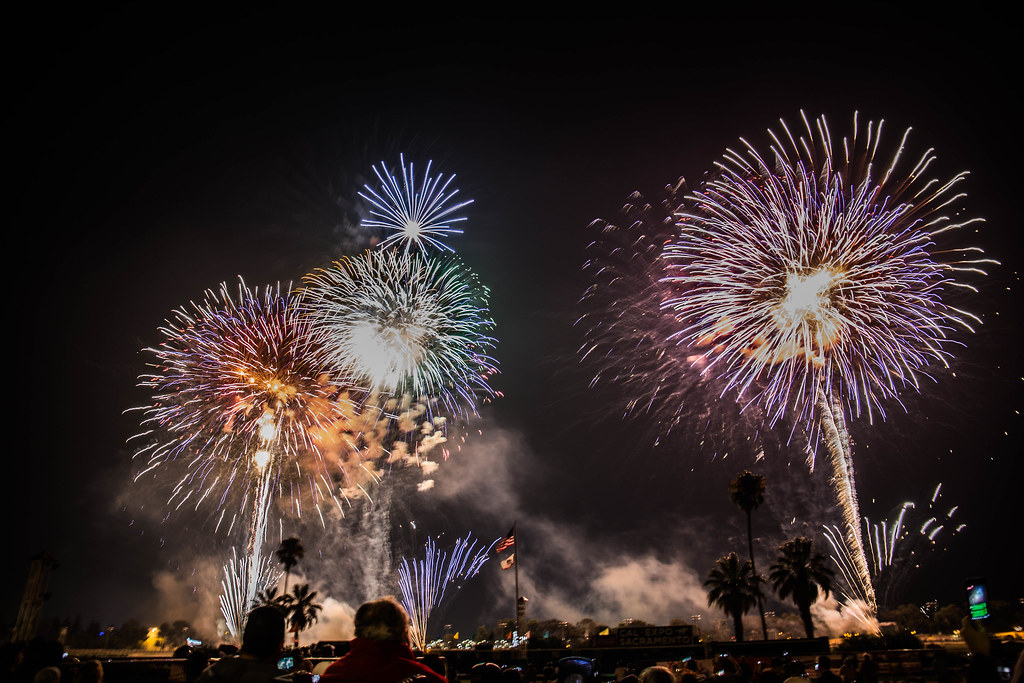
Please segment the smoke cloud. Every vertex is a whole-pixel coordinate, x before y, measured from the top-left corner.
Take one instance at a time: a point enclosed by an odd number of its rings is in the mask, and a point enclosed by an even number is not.
[[[158,616],[159,621],[171,623],[180,619],[189,622],[194,637],[209,643],[216,643],[218,637],[223,631],[219,600],[219,595],[223,569],[221,564],[210,558],[197,558],[190,572],[180,574],[166,569],[153,574],[152,584],[155,590],[154,606],[147,611]]]
[[[844,633],[871,632],[878,632],[878,621],[873,617],[869,618],[865,615],[870,614],[870,610],[865,603],[858,601],[853,601],[848,605],[844,606],[840,604],[834,595],[830,594],[828,598],[821,598],[811,607],[811,611],[816,630],[820,630],[832,637],[841,637]]]
[[[483,438],[477,437],[443,467],[433,491],[440,503],[456,504],[464,520],[472,520],[476,529],[490,528],[503,535],[511,521],[522,520],[517,544],[521,590],[528,599],[528,616],[536,619],[555,618],[577,621],[587,616],[614,626],[626,617],[666,625],[670,620],[708,612],[701,571],[696,570],[707,553],[698,550],[703,544],[689,525],[678,525],[668,516],[661,520],[645,520],[644,525],[663,524],[658,545],[653,547],[626,534],[612,541],[587,527],[587,520],[569,521],[554,516],[544,497],[559,494],[544,482],[557,482],[566,475],[550,471],[518,432],[491,426],[483,430]],[[479,615],[485,624],[512,615],[512,571],[482,571],[479,579],[487,585]],[[669,551],[665,548],[688,548],[693,552]]]
[[[299,536],[308,550],[298,569],[312,580],[323,608],[319,622],[302,635],[303,642],[350,639],[355,607],[370,599],[397,594],[397,559],[417,554],[426,536],[437,536],[439,547],[469,533],[486,544],[505,534],[513,522],[518,522],[517,546],[520,592],[528,598],[528,618],[578,620],[588,617],[613,626],[628,618],[659,624],[700,614],[708,625],[722,620],[722,611],[708,607],[703,581],[715,560],[732,549],[744,554],[745,536],[740,513],[728,503],[723,482],[723,511],[686,509],[686,494],[646,508],[613,508],[618,481],[609,476],[608,489],[584,493],[569,489],[580,465],[536,452],[521,432],[485,423],[444,461],[423,460],[421,467],[395,469],[364,498],[345,504],[344,512],[331,515],[324,523],[294,523],[280,534]],[[163,571],[154,577],[163,614],[171,615],[173,606],[198,629],[215,634],[222,564],[217,560],[197,560],[194,576],[182,577]],[[435,616],[464,630],[483,624],[489,628],[514,612],[513,572],[489,561],[450,604],[450,613]],[[768,466],[769,498],[779,501],[777,507],[765,506],[756,521],[759,569],[766,571],[765,556],[785,537],[811,530],[792,524],[795,504],[808,496],[797,487],[812,478],[804,474],[799,484],[780,469],[807,473],[802,463]],[[835,635],[849,630],[857,619],[833,600],[815,605],[815,619]],[[645,472],[632,464],[622,466],[623,478]],[[607,521],[623,520],[617,529],[608,528]],[[690,480],[687,487],[707,485],[701,480]],[[683,476],[693,476],[690,462]],[[273,549],[277,539],[268,539],[267,547]],[[730,471],[743,465],[730,463]],[[628,500],[639,497],[630,490]],[[796,611],[790,604],[783,612]]]
[[[323,607],[318,616],[318,621],[300,635],[301,643],[314,643],[320,641],[340,641],[349,640],[354,637],[354,620],[355,608],[346,603],[327,597],[321,601],[318,594],[317,599]]]

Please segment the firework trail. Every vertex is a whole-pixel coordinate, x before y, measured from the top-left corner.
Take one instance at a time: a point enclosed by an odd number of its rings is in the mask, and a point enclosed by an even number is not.
[[[370,216],[362,221],[362,226],[384,230],[388,235],[380,245],[381,249],[404,243],[405,252],[413,248],[424,249],[427,244],[443,251],[454,251],[439,240],[453,234],[462,234],[461,230],[450,226],[467,219],[452,214],[472,203],[473,199],[454,204],[459,189],[447,190],[456,176],[450,176],[446,181],[443,173],[434,178],[430,177],[432,162],[428,161],[421,183],[418,185],[413,164],[405,165],[404,156],[400,154],[401,181],[387,170],[383,162],[373,170],[380,183],[378,192],[368,185],[364,185],[365,193],[357,193],[371,205]]]
[[[428,625],[431,615],[442,610],[461,589],[466,581],[475,576],[486,561],[494,542],[489,547],[477,546],[477,541],[469,535],[457,541],[450,555],[438,549],[434,538],[427,538],[425,558],[421,560],[402,558],[399,567],[399,586],[402,596],[402,604],[410,616],[412,636],[420,650],[425,650],[428,633]]]
[[[960,506],[953,506],[942,512],[939,503],[941,484],[936,487],[927,506],[921,509],[912,501],[905,501],[891,517],[873,524],[866,516],[863,520],[863,531],[871,581],[879,605],[893,607],[899,599],[900,592],[910,577],[927,555],[937,550],[941,535],[956,535],[967,525],[956,522],[954,518]],[[861,584],[856,574],[856,563],[850,555],[841,530],[834,525],[824,527],[825,536],[832,547],[832,558],[839,570],[846,588],[844,594],[848,600],[865,601]],[[923,514],[928,517],[921,521]]]
[[[222,583],[223,592],[220,598],[223,616],[233,639],[240,641],[248,612],[253,606],[257,593],[269,587],[273,578],[268,557],[262,553],[267,534],[267,527],[272,497],[272,481],[273,471],[270,466],[273,455],[265,448],[270,444],[264,443],[264,448],[255,453],[253,459],[261,473],[253,499],[247,545],[243,561],[239,564],[236,549],[232,549],[233,559],[224,566],[225,579]]]
[[[222,613],[228,630],[236,642],[240,642],[248,613],[253,607],[256,593],[273,585],[279,578],[268,556],[243,556],[239,558],[237,551],[232,549],[233,556],[223,567],[222,593],[219,598]]]
[[[477,403],[495,396],[487,379],[497,371],[496,362],[486,354],[495,342],[488,334],[494,326],[487,310],[487,290],[454,256],[431,261],[418,254],[390,250],[367,251],[356,257],[341,260],[306,277],[303,298],[325,354],[324,363],[382,393],[394,396],[428,397],[452,417],[477,413]]]

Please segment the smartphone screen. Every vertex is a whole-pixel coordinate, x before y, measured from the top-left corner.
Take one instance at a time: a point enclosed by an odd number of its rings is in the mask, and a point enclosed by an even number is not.
[[[965,581],[965,587],[970,617],[975,620],[987,618],[989,614],[987,587],[983,579],[978,578]]]
[[[285,671],[291,671],[294,667],[294,657],[282,657],[278,663],[278,669]]]

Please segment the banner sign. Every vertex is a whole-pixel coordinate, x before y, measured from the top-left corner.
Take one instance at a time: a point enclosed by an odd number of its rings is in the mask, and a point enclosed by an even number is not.
[[[617,639],[619,647],[679,646],[689,646],[695,643],[693,625],[676,625],[678,626],[621,627],[617,629]]]

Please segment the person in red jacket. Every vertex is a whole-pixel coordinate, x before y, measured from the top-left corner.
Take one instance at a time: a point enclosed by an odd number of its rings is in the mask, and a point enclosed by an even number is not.
[[[391,596],[363,604],[357,611],[355,617],[355,637],[350,643],[350,652],[330,665],[320,677],[320,683],[399,683],[406,680],[424,681],[428,683],[446,683],[446,679],[415,659],[409,644],[410,640],[408,616],[402,606]]]

